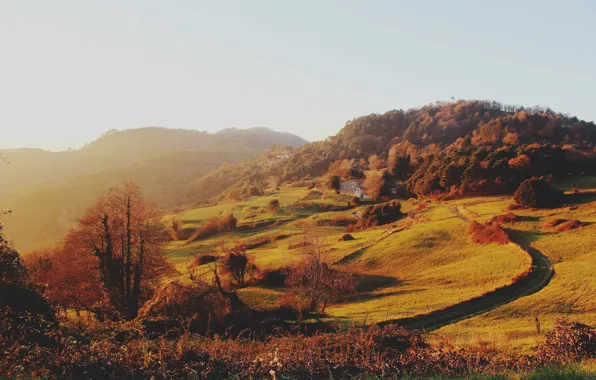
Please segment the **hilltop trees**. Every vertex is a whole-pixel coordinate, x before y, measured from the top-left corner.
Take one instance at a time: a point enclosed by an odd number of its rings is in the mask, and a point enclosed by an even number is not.
[[[389,111],[383,114],[373,114],[350,120],[338,134],[324,141],[308,144],[298,149],[291,158],[277,165],[263,167],[258,160],[225,167],[200,180],[201,191],[213,188],[215,182],[221,183],[223,189],[231,187],[228,181],[237,183],[263,181],[272,176],[278,176],[282,182],[328,174],[346,178],[351,177],[362,178],[362,159],[374,158],[368,163],[371,169],[378,168],[375,157],[387,157],[389,173],[397,180],[405,182],[410,193],[423,196],[451,193],[512,193],[523,180],[536,176],[552,175],[560,177],[582,173],[596,173],[596,162],[594,148],[596,141],[596,125],[541,107],[524,108],[491,101],[460,101],[454,102],[438,102],[414,109]],[[218,191],[212,191],[207,197],[216,195]]]

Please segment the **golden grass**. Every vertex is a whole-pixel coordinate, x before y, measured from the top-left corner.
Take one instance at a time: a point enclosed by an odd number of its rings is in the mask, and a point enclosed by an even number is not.
[[[438,330],[437,334],[447,336],[461,344],[477,340],[487,340],[498,344],[511,345],[517,349],[526,350],[534,347],[541,338],[536,332],[535,317],[539,318],[543,334],[551,329],[556,319],[561,318],[573,319],[589,324],[596,324],[596,225],[590,225],[566,232],[558,232],[544,225],[549,221],[556,218],[579,220],[590,223],[596,222],[596,203],[590,203],[579,206],[552,210],[520,211],[514,212],[525,217],[526,221],[514,224],[514,228],[523,232],[527,241],[532,242],[533,246],[549,257],[554,264],[555,276],[547,287],[536,294],[519,299],[485,314]],[[501,337],[495,341],[495,336]]]
[[[433,206],[427,216],[438,218],[425,223],[415,224],[410,228],[393,234],[363,252],[358,258],[349,264],[347,268],[364,275],[369,287],[379,287],[366,293],[361,293],[348,303],[330,308],[328,312],[332,317],[358,323],[364,321],[379,321],[407,317],[436,310],[480,295],[496,288],[510,283],[515,276],[525,271],[530,264],[530,258],[513,244],[503,245],[494,244],[483,246],[473,243],[467,235],[467,223],[455,217],[445,218],[440,206]]]
[[[342,227],[318,227],[327,237],[332,250],[330,260],[339,270],[350,270],[360,274],[362,283],[358,294],[346,303],[327,308],[328,318],[344,324],[368,322],[407,317],[442,308],[479,295],[509,283],[530,265],[530,257],[515,245],[480,245],[473,242],[466,232],[470,221],[484,222],[496,215],[503,214],[512,201],[511,197],[476,197],[450,201],[443,204],[431,203],[422,208],[418,200],[402,201],[402,210],[410,216],[394,225],[407,228],[401,230],[390,225],[353,233],[354,241],[337,241],[344,232]],[[563,233],[544,226],[549,220],[560,218],[590,223],[596,222],[596,202],[577,206],[552,210],[514,210],[519,220],[504,226],[515,230],[553,261],[556,273],[550,284],[538,293],[520,299],[479,316],[442,328],[432,335],[433,339],[446,339],[457,345],[467,345],[485,341],[522,350],[535,346],[542,336],[536,334],[534,318],[539,316],[543,333],[551,328],[557,318],[564,317],[590,324],[596,324],[596,224],[592,224]],[[223,242],[231,242],[235,239],[249,239],[277,233],[300,234],[303,224],[316,225],[321,220],[330,220],[339,215],[348,217],[349,211],[289,215],[290,223],[256,232],[220,234],[205,240],[191,244],[175,242],[167,246],[173,261],[185,277],[187,263],[192,254],[205,252]],[[266,206],[270,199],[278,197],[284,207],[308,195],[307,188],[284,188],[278,194],[255,198],[245,202],[192,210],[180,216],[183,221],[202,220],[233,208],[240,214],[245,208]],[[260,268],[273,268],[291,265],[302,259],[299,249],[287,249],[294,237],[272,242],[248,251]],[[243,301],[258,309],[274,307],[285,290],[260,287],[249,287],[238,292]],[[325,202],[341,203],[339,199],[326,198]],[[199,268],[208,279],[210,274],[207,268]],[[313,199],[309,203],[323,200]]]

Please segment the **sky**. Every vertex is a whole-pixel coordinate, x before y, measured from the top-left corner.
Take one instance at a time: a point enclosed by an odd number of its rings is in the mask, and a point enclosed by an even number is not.
[[[260,126],[293,133],[312,141],[333,135],[354,117],[414,107],[445,99],[486,99],[527,106],[540,105],[587,120],[596,120],[596,30],[594,1],[442,1],[353,1],[169,0],[0,0],[0,148],[31,147],[55,150],[80,147],[109,130],[156,126],[214,131],[229,127],[246,128]]]

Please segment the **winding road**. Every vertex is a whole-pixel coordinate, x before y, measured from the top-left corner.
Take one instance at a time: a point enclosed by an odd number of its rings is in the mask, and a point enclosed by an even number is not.
[[[531,256],[532,262],[530,270],[510,284],[486,293],[480,296],[428,313],[406,318],[390,320],[379,323],[379,327],[391,324],[398,324],[408,328],[419,329],[430,331],[475,316],[482,314],[522,297],[536,293],[547,286],[554,274],[554,270],[551,263],[545,255],[530,245],[516,230],[507,230],[508,234],[511,240]],[[465,221],[470,220],[462,215],[457,208],[450,207],[440,204],[456,214],[460,218]]]

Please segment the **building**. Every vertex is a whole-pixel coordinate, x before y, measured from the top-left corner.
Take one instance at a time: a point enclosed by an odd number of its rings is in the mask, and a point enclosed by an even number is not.
[[[357,197],[363,199],[369,199],[368,195],[366,195],[363,185],[364,180],[360,179],[352,179],[347,181],[342,181],[340,185],[340,194],[345,195]]]

